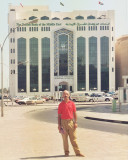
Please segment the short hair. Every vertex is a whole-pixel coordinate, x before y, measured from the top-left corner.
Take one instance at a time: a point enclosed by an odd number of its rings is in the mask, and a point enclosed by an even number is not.
[[[64,90],[63,93],[64,95],[64,92],[68,92],[69,96],[70,94],[68,90]]]

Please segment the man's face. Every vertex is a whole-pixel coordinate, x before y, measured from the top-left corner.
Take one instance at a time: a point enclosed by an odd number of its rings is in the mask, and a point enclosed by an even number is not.
[[[66,91],[64,91],[63,94],[63,98],[65,99],[69,99],[69,93]]]

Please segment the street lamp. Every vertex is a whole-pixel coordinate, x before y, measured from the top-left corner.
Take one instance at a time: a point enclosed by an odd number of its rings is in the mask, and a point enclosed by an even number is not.
[[[2,45],[0,45],[1,51],[1,117],[5,116],[4,115],[3,110],[3,48],[6,41],[9,36],[12,32],[10,31],[5,38]],[[14,27],[14,31],[21,26],[22,26],[26,24],[37,23],[38,21],[38,19],[35,19],[31,21],[22,25],[22,24],[18,26],[15,28]]]

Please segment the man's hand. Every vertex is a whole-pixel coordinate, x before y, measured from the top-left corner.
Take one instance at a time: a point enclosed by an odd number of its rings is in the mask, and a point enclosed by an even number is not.
[[[74,125],[75,130],[78,126],[76,122],[75,121]]]
[[[59,124],[58,127],[59,133],[61,129],[61,126]]]

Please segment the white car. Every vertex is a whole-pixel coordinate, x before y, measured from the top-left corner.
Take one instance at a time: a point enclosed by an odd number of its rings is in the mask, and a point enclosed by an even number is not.
[[[28,101],[31,99],[29,98],[26,98],[22,99],[17,102],[19,105],[23,104],[27,104],[27,100]]]
[[[106,102],[114,100],[112,99],[114,98],[107,96],[100,95],[94,94],[91,95],[87,97],[86,98],[86,102],[102,102],[106,101]]]

